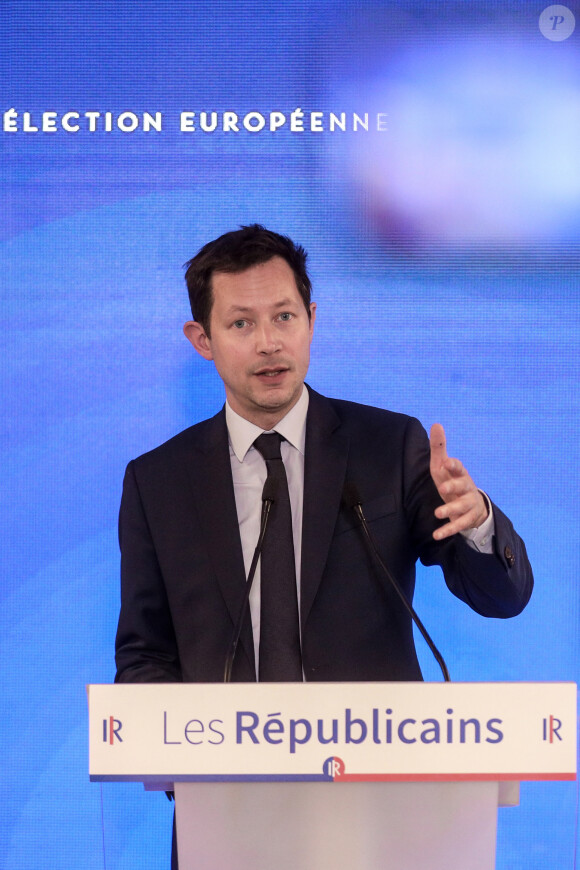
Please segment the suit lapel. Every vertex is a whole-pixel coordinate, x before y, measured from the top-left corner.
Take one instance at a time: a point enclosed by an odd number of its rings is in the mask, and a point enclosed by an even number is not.
[[[310,397],[306,433],[301,571],[301,625],[305,625],[320,583],[340,506],[345,479],[350,439],[340,431],[340,421],[330,402],[310,389]]]
[[[219,414],[196,427],[196,437],[193,451],[185,458],[194,500],[213,570],[234,626],[237,622],[246,584],[242,550],[231,469],[225,412],[223,408]],[[254,649],[250,617],[244,620],[241,643],[254,669]]]
[[[223,409],[219,414],[195,427],[195,436],[191,450],[184,459],[200,524],[214,572],[233,624],[237,622],[246,581],[231,469],[225,413]],[[340,506],[345,479],[350,439],[340,431],[340,421],[330,402],[324,397],[309,389],[310,397],[306,433],[301,574],[301,624],[305,625],[322,577]],[[255,668],[254,650],[250,619],[245,619],[240,641],[251,664]]]

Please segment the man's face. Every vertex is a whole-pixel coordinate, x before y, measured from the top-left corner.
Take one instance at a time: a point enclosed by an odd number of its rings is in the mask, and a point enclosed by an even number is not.
[[[240,415],[264,429],[272,428],[293,406],[300,396],[308,367],[315,315],[315,303],[310,306],[310,320],[297,288],[293,271],[283,258],[276,257],[238,273],[215,272],[212,277],[213,303],[210,319],[211,339],[196,320],[186,323],[184,329],[186,336],[205,359],[213,360],[217,370],[224,383],[229,404]]]

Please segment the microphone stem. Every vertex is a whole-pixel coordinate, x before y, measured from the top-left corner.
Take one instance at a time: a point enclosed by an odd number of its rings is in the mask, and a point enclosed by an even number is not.
[[[450,676],[444,660],[408,599],[404,594],[399,585],[383,561],[371,535],[362,508],[362,504],[358,503],[352,506],[354,510],[361,522],[364,534],[372,553],[407,611],[416,625],[427,644],[438,664],[442,672],[445,681],[450,683]]]
[[[228,655],[226,659],[224,673],[224,682],[227,683],[231,682],[232,669],[241,633],[243,622],[247,608],[250,594],[266,530],[270,510],[273,503],[273,499],[267,498],[263,500],[260,531],[258,541],[253,556],[245,588],[243,601],[241,606],[232,641]]]

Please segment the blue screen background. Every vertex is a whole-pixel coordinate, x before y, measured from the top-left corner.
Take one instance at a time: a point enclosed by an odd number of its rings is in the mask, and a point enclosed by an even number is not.
[[[543,7],[519,2],[288,2],[281,9],[264,2],[72,2],[4,2],[0,10],[0,110],[18,112],[17,131],[0,131],[1,178],[0,269],[2,290],[1,557],[0,657],[1,689],[0,865],[15,870],[71,867],[143,870],[168,866],[172,808],[163,795],[144,793],[140,785],[88,783],[85,683],[112,682],[114,636],[119,602],[116,521],[124,466],[130,459],[221,408],[224,390],[210,365],[194,355],[180,329],[189,314],[181,267],[206,241],[241,224],[258,221],[301,242],[309,252],[318,315],[309,383],[326,394],[402,411],[446,427],[449,449],[511,518],[527,545],[537,586],[528,609],[514,621],[482,620],[449,594],[437,569],[419,569],[416,606],[445,656],[454,680],[578,680],[580,659],[578,450],[580,169],[580,29],[561,42],[545,38],[537,23]],[[519,808],[499,812],[498,869],[572,870],[577,849],[577,784],[526,783]],[[23,112],[31,113],[30,127],[46,112],[162,112],[163,131],[24,132]],[[286,113],[289,123],[278,132],[180,132],[181,111]],[[349,129],[329,131],[329,112],[347,114]],[[306,115],[304,132],[290,131],[289,117],[299,107]],[[439,679],[436,666],[419,643],[426,679]],[[352,131],[352,113],[370,115],[369,130]],[[324,113],[321,132],[308,130],[309,112]]]

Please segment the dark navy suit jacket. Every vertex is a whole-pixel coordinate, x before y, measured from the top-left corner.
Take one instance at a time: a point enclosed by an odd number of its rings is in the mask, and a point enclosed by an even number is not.
[[[495,506],[495,554],[477,554],[460,535],[435,543],[431,534],[438,523],[432,512],[441,501],[429,473],[429,442],[417,419],[383,410],[324,397],[311,390],[306,433],[301,585],[301,614],[303,661],[306,680],[421,680],[409,616],[374,568],[353,510],[342,503],[346,481],[355,483],[383,558],[411,599],[414,589],[416,560],[441,565],[448,588],[477,612],[488,617],[509,617],[521,612],[531,594],[533,579],[525,548],[508,518]],[[131,462],[126,471],[120,517],[122,600],[117,637],[117,682],[222,681],[225,658],[244,593],[245,578],[230,462],[224,410],[214,417],[189,428],[156,449]],[[233,671],[233,680],[254,681],[255,671],[250,618],[246,620]]]

